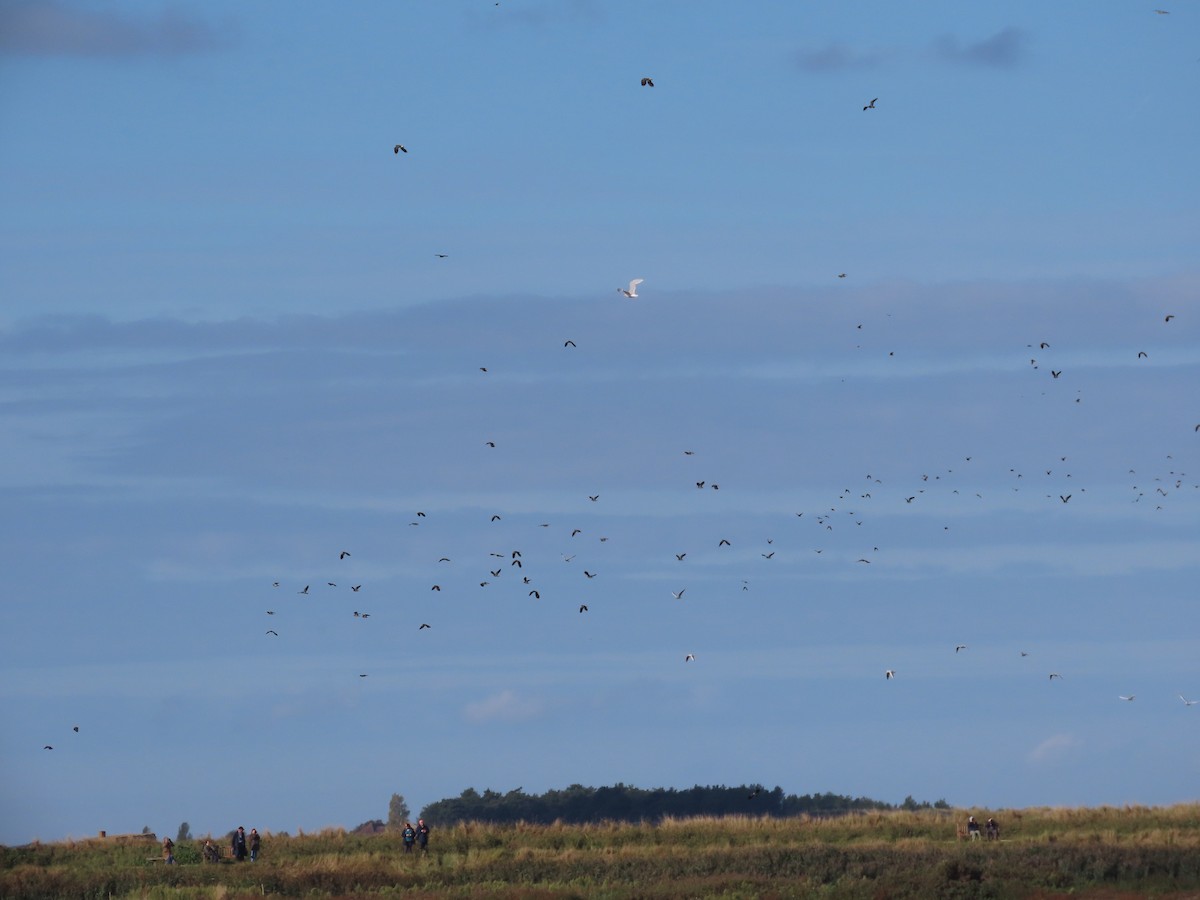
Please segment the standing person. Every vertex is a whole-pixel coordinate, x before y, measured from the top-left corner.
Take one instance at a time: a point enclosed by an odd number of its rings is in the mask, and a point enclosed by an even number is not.
[[[256,828],[252,828],[249,835],[248,841],[250,856],[250,860],[253,862],[257,860],[260,847],[260,836]]]
[[[174,846],[174,843],[168,835],[163,841],[162,849],[164,861],[167,864],[173,864],[174,862],[173,850]]]
[[[416,832],[411,823],[406,821],[402,834],[405,853],[411,853],[416,837]]]
[[[238,862],[244,861],[247,854],[247,841],[243,826],[239,826],[233,836],[231,847],[232,854]]]
[[[418,819],[416,831],[416,839],[422,853],[427,853],[428,846],[429,831],[428,827],[423,819]]]
[[[977,840],[980,835],[980,826],[973,815],[968,817],[967,827],[970,840]]]

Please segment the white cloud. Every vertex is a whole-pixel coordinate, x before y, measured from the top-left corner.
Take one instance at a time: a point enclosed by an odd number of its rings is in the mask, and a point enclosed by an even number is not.
[[[477,702],[468,703],[464,709],[464,716],[468,721],[479,723],[494,721],[511,722],[525,721],[534,718],[542,712],[543,706],[540,701],[518,697],[513,691],[506,689]]]
[[[1027,760],[1033,764],[1050,763],[1058,761],[1070,755],[1082,743],[1071,734],[1055,734],[1041,742],[1027,754]]]

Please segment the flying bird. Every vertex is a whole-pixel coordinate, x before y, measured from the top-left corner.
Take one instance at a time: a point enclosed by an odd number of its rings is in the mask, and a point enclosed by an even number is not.
[[[955,648],[955,652],[957,653],[963,649],[967,649],[967,645],[957,645]]]
[[[44,745],[43,749],[46,750],[53,750],[54,748],[50,745]]]
[[[572,340],[568,340],[564,342],[564,348],[569,346],[570,347],[576,347],[576,343]]]
[[[879,98],[875,98],[870,101],[870,103],[863,107],[863,110],[874,109],[876,103]]]
[[[582,613],[588,611],[588,607],[586,604],[582,604],[579,608],[579,612]]]
[[[267,610],[266,613],[268,615],[274,615],[275,613],[275,611],[271,610]]]
[[[344,559],[350,556],[350,552],[346,551],[341,551],[339,555],[340,560]]]
[[[1176,317],[1172,314],[1169,314],[1164,317],[1164,322],[1169,322]]]
[[[536,590],[531,590],[528,594],[536,599],[540,599],[540,593]]]
[[[265,634],[271,635],[278,636],[277,632],[273,630],[269,630],[265,632],[267,633]]]
[[[1200,702],[1200,700],[1189,700],[1181,694],[1179,696],[1181,700],[1185,706],[1190,706],[1195,705]]]
[[[359,592],[362,586],[361,584],[357,585],[352,585],[351,588],[352,592]]]
[[[304,589],[298,592],[300,594],[308,594],[310,585],[306,585]]]
[[[423,623],[419,626],[418,630],[429,629],[432,627],[427,623]]]
[[[598,501],[599,495],[588,495],[588,499],[593,502],[594,502]]]
[[[690,662],[696,660],[694,654],[689,653],[685,655],[685,662]]]
[[[885,680],[892,680],[895,676],[894,670],[889,669],[885,671]]]
[[[681,561],[686,557],[687,553],[685,552],[686,553],[675,554],[677,561]]]
[[[1062,676],[1058,673],[1050,673],[1049,676],[1049,680],[1053,680],[1055,678],[1062,680]]]
[[[682,589],[681,591],[677,592],[672,592],[673,598],[678,600],[681,599],[686,589]]]
[[[643,77],[640,82],[641,86],[645,86],[654,87],[654,81],[649,77]]]
[[[1132,701],[1135,699],[1135,695],[1118,695],[1118,699],[1126,701]]]
[[[768,559],[768,560],[772,559],[775,553],[775,550],[770,553],[764,554],[760,554],[762,555],[764,559]]]
[[[628,298],[636,298],[640,295],[637,294],[637,286],[645,280],[641,278],[631,280],[628,289],[618,288],[617,290],[622,293]]]
[[[1139,360],[1141,358],[1148,358],[1148,354],[1144,351],[1139,351],[1138,356]]]
[[[401,144],[396,144],[394,147],[394,154],[397,155],[401,152],[408,153],[407,149]]]
[[[723,546],[731,546],[730,542],[726,539],[722,539],[719,543],[718,547]]]
[[[78,725],[74,725],[72,731],[73,729],[73,732],[77,733],[80,731],[80,727]]]

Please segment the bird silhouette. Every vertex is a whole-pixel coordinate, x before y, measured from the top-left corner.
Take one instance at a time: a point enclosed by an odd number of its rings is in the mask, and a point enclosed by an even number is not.
[[[654,87],[654,83],[652,79],[648,77],[643,77],[640,82],[641,86]]]
[[[863,110],[874,109],[876,103],[879,98],[875,98],[870,101],[870,103],[863,107]]]
[[[895,676],[894,670],[889,669],[885,671],[885,680],[892,680]]]
[[[297,593],[302,594],[308,594],[310,585],[306,585],[303,590],[302,590]]]
[[[79,733],[80,729],[79,725],[75,725],[72,730],[76,733]]]
[[[268,630],[265,634],[271,635],[278,636],[277,632],[273,630]]]
[[[617,288],[618,292],[623,293],[628,298],[636,298],[640,295],[637,294],[637,286],[645,281],[642,278],[632,279],[628,288]]]
[[[342,560],[350,556],[352,554],[347,551],[341,551],[339,555],[339,559]]]
[[[683,553],[675,554],[676,560],[681,561],[686,557],[687,553]]]
[[[423,623],[419,626],[418,630],[429,629],[432,627],[427,623]]]
[[[588,606],[585,604],[581,604],[579,608],[579,612],[582,613],[588,611]]]
[[[1126,701],[1132,701],[1135,699],[1135,695],[1118,695],[1118,699]]]
[[[396,144],[394,147],[394,154],[397,155],[401,152],[408,153],[407,149],[401,144]]]
[[[672,592],[673,599],[681,599],[686,589],[682,589],[678,592]]]
[[[568,340],[564,342],[564,348],[569,346],[570,347],[575,347],[577,346],[573,340]]]
[[[533,597],[536,599],[540,599],[540,593],[536,590],[531,590],[528,595]]]
[[[685,655],[685,662],[690,662],[696,660],[694,654],[689,653]]]
[[[44,745],[43,749],[46,750],[54,750],[53,746],[49,745]]]
[[[1190,706],[1195,705],[1200,702],[1200,700],[1189,700],[1180,693],[1179,697],[1185,706]]]
[[[967,649],[967,645],[957,645],[955,648],[955,652],[957,653],[963,649]]]

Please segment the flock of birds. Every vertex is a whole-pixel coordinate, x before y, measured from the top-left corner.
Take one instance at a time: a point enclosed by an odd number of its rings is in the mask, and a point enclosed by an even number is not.
[[[864,511],[877,501],[874,495],[884,488],[881,479],[865,475],[866,489],[854,490],[846,488],[838,493],[832,506],[812,511],[796,511],[796,518],[811,523],[820,535],[864,525]],[[529,599],[541,601],[544,590],[534,579],[522,550],[492,551],[477,583],[479,589],[486,589],[513,571]],[[920,504],[938,491],[966,500],[951,468],[943,471],[920,475],[918,480],[894,493],[908,506]],[[1054,486],[1044,495],[1046,499],[1066,505],[1078,494],[1086,493],[1086,487],[1076,486],[1069,471],[1055,473],[1068,458],[1062,455],[1050,461],[1039,475]],[[1169,497],[1185,489],[1185,472],[1172,470],[1152,476],[1150,487],[1133,486],[1135,504],[1152,495],[1160,510]],[[1033,485],[1034,480],[1015,468],[1008,470],[1011,491],[1018,492]],[[631,279],[626,287],[617,287],[617,292],[629,299],[639,299],[638,287],[645,281],[640,277]],[[854,560],[854,565],[871,565],[879,546],[864,546]],[[776,557],[775,541],[769,537],[758,555],[768,563]],[[720,484],[706,478],[694,481],[697,490],[720,491]],[[1051,344],[1045,340],[1027,345],[1039,354],[1052,352]],[[683,602],[687,588],[669,591],[673,600]],[[733,546],[728,538],[722,536],[715,544],[717,551]],[[861,108],[865,112],[877,109],[879,97],[874,97]],[[420,510],[410,525],[421,526],[428,515]],[[1049,371],[1052,381],[1059,381],[1064,369],[1051,367]],[[684,563],[691,551],[680,551],[673,555],[676,563]],[[652,89],[656,84],[650,76],[641,77],[640,86]],[[898,677],[896,668],[886,668],[883,673],[888,682]],[[392,149],[395,155],[410,153],[405,145],[397,142]],[[450,556],[438,556],[437,566],[454,565]],[[354,609],[352,617],[363,620],[370,618],[369,612]],[[435,576],[428,590],[441,593],[442,585]],[[684,663],[696,662],[696,654],[688,651],[681,656]],[[561,562],[571,564],[577,554],[561,553]],[[1028,360],[1033,371],[1042,369],[1037,356]],[[582,574],[589,581],[599,573],[583,567]],[[1064,675],[1056,671],[1048,673],[1048,681],[1062,680]],[[578,527],[569,529],[569,539],[576,539],[583,531]],[[567,338],[562,345],[564,349],[576,349],[576,341]],[[741,591],[750,590],[751,577],[741,579]],[[1179,694],[1179,698],[1188,708],[1198,702]],[[590,612],[588,603],[578,603],[578,614]],[[432,623],[421,621],[417,631],[431,630]],[[494,524],[503,521],[503,516],[497,512],[488,520]],[[955,655],[969,649],[967,644],[954,645]],[[827,548],[813,545],[812,553],[819,557]],[[1135,694],[1121,694],[1118,699],[1132,703]],[[497,449],[495,440],[484,440],[485,448]],[[599,493],[587,495],[589,503],[599,502]],[[981,492],[971,490],[970,494],[976,501],[984,498]],[[696,450],[682,450],[684,457],[696,457]],[[296,593],[308,596],[311,585],[306,585]],[[346,560],[352,554],[341,550],[337,559]],[[1176,315],[1167,313],[1163,321],[1170,325]],[[1137,359],[1148,359],[1147,351],[1137,351]],[[1028,650],[1019,650],[1020,659],[1032,656]],[[440,259],[450,258],[447,252],[433,254]],[[349,589],[356,594],[363,585],[355,584]],[[278,632],[269,628],[267,636],[278,637]],[[488,366],[477,367],[480,373],[488,374]],[[836,278],[847,279],[847,272],[838,272]],[[1200,484],[1189,484],[1186,489],[1200,489]],[[328,581],[327,588],[337,588],[336,582]],[[973,458],[968,456],[963,463],[969,467]],[[609,541],[607,536],[599,536],[600,544]],[[551,527],[550,523],[539,524],[544,530]]]
[[[948,468],[913,476],[911,481],[901,485],[887,484],[866,472],[859,488],[844,487],[819,509],[794,511],[795,521],[808,530],[807,549],[818,559],[830,548],[833,536],[862,529],[871,509],[882,501],[907,507],[918,506],[937,495],[941,501],[979,502],[984,494],[970,487],[963,472]],[[501,581],[515,581],[530,601],[542,601],[545,588],[536,577],[537,567],[520,547],[491,551],[476,575],[479,590],[485,590]],[[1011,492],[1038,491],[1049,502],[1065,505],[1088,489],[1073,482],[1071,473],[1065,470],[1066,455],[1049,459],[1040,471],[1028,473],[1009,468],[1007,475]],[[1131,502],[1153,501],[1158,509],[1185,490],[1200,489],[1200,484],[1186,483],[1186,473],[1170,468],[1132,486]],[[881,547],[863,540],[852,551],[844,542],[831,554],[859,566],[877,565]],[[1042,358],[1053,353],[1050,342],[1044,340],[1026,345],[1036,353],[1028,359],[1031,370],[1042,371]],[[759,565],[773,565],[778,549],[773,537],[758,548]],[[627,299],[640,299],[638,289],[645,281],[639,276],[616,290]],[[713,535],[711,553],[729,552],[734,542],[724,535]],[[707,476],[690,481],[698,491],[720,491],[721,485]],[[673,553],[674,564],[685,566],[696,554],[690,547]],[[451,551],[436,557],[431,568],[450,568],[456,565]],[[422,633],[433,630],[437,608],[430,606],[430,621],[420,621],[415,630]],[[288,619],[279,603],[264,611],[273,622]],[[588,583],[601,574],[591,562],[579,568]],[[311,582],[293,589],[293,596],[310,597],[316,593]],[[687,586],[668,591],[673,602],[686,603]],[[428,591],[441,594],[443,578],[431,573]],[[353,620],[368,621],[373,614],[362,607],[351,610]],[[577,525],[563,532],[569,544],[585,533]],[[579,551],[560,552],[561,564],[570,565],[576,560]],[[425,511],[417,511],[411,527],[422,527],[430,517]],[[754,577],[748,569],[737,586],[749,592]],[[335,555],[339,563],[351,565],[352,551],[342,550]],[[1049,366],[1050,379],[1056,383],[1063,376],[1063,367]],[[697,654],[691,651],[680,654],[683,664],[697,663]],[[338,590],[340,580],[327,580],[318,590]],[[360,595],[364,583],[345,584],[351,595]],[[1186,708],[1200,703],[1179,692],[1177,696]],[[897,668],[884,668],[885,681],[898,679]],[[282,640],[279,629],[266,628],[264,637]],[[863,105],[863,112],[877,110],[878,96]],[[652,89],[656,84],[650,76],[641,77],[640,86]],[[1048,673],[1048,682],[1062,681],[1064,676],[1056,670]],[[392,146],[397,157],[410,151],[403,143]],[[579,616],[590,612],[588,601],[576,604]],[[602,495],[598,492],[585,495],[588,503],[599,503]],[[962,643],[953,646],[956,655],[969,651],[969,645]],[[697,459],[697,450],[680,450],[684,458]],[[1134,702],[1136,694],[1118,694],[1119,701]],[[502,513],[491,514],[490,524],[503,523]],[[576,350],[576,341],[567,338],[562,348]],[[488,438],[482,446],[494,451],[498,443]],[[287,594],[280,579],[271,588]],[[788,546],[789,554],[797,552],[798,539]],[[1176,315],[1168,313],[1163,320],[1169,327]],[[1021,659],[1031,657],[1029,650],[1018,650]],[[1139,350],[1136,359],[1148,359],[1148,352]],[[970,455],[960,465],[966,469],[972,465]],[[598,544],[608,543],[608,536],[597,535]],[[543,521],[537,527],[550,530],[553,524]],[[449,253],[437,252],[437,259],[449,259]],[[479,372],[488,374],[489,366],[478,366]],[[838,272],[836,278],[847,279],[847,272]],[[359,671],[358,678],[365,679],[369,673]],[[1153,11],[1166,16],[1166,9]],[[43,749],[54,750],[48,742]]]

